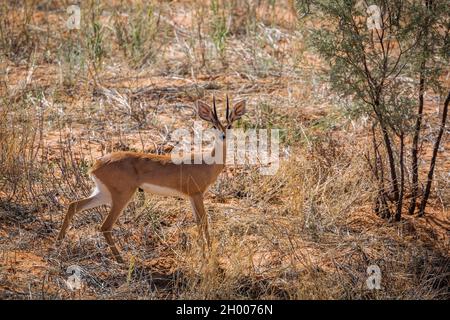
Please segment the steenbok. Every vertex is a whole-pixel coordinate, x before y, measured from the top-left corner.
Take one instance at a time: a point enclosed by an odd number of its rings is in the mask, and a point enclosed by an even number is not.
[[[159,195],[180,197],[189,199],[192,206],[193,213],[203,242],[210,246],[207,216],[203,201],[204,194],[210,185],[214,183],[226,164],[226,137],[227,129],[231,129],[233,122],[242,117],[246,111],[245,106],[245,101],[241,101],[235,104],[231,113],[227,96],[226,125],[222,124],[218,117],[214,97],[213,101],[213,109],[202,101],[197,101],[197,111],[200,118],[211,123],[216,130],[218,139],[209,157],[215,158],[217,148],[221,148],[220,152],[222,159],[214,162],[202,160],[200,164],[174,161],[170,155],[159,155],[134,152],[115,152],[101,157],[90,170],[90,174],[95,184],[95,189],[89,197],[70,203],[62,226],[58,236],[58,242],[64,238],[69,224],[75,213],[103,205],[110,205],[110,211],[100,228],[117,262],[124,262],[115,244],[111,233],[114,224],[131,199],[138,188],[142,189],[147,192]]]

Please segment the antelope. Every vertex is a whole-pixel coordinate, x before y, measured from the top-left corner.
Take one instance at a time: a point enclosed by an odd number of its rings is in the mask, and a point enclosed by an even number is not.
[[[236,103],[230,112],[228,95],[226,101],[226,125],[223,125],[218,116],[216,108],[215,97],[213,97],[213,109],[207,104],[200,100],[196,102],[197,113],[201,119],[211,123],[218,138],[210,155],[214,157],[217,148],[222,148],[223,159],[214,163],[206,163],[203,156],[200,164],[173,161],[171,155],[160,155],[135,152],[113,152],[98,159],[90,170],[89,173],[95,184],[95,189],[89,197],[70,203],[57,239],[58,244],[64,238],[70,222],[76,213],[103,205],[110,205],[110,210],[100,228],[113,255],[117,262],[122,263],[124,262],[112,236],[112,230],[114,225],[121,213],[127,206],[138,188],[150,193],[158,195],[179,197],[189,199],[202,242],[204,253],[205,241],[209,249],[211,245],[207,215],[204,205],[204,195],[210,185],[214,183],[225,166],[226,160],[226,138],[227,130],[232,128],[232,124],[246,113],[246,101],[242,100]]]

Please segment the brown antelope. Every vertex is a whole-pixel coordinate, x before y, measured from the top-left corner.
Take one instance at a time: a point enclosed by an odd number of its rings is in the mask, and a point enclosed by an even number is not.
[[[134,152],[115,152],[99,158],[89,172],[95,184],[95,189],[89,197],[70,203],[62,226],[57,239],[62,240],[75,213],[103,205],[109,205],[111,209],[100,229],[104,236],[114,256],[118,262],[124,262],[115,244],[111,234],[114,223],[132,198],[136,190],[140,188],[147,192],[159,195],[174,196],[190,199],[194,217],[204,244],[210,245],[207,216],[204,206],[203,199],[204,194],[208,187],[215,182],[218,176],[225,166],[226,146],[225,140],[227,129],[231,129],[232,123],[243,116],[245,112],[245,101],[241,101],[235,104],[231,113],[227,96],[226,127],[222,124],[218,117],[214,97],[213,101],[213,109],[202,101],[197,101],[197,112],[200,118],[211,123],[220,137],[210,155],[214,157],[217,148],[222,148],[223,159],[211,164],[207,164],[202,156],[202,162],[198,164],[192,163],[176,163],[170,155],[159,155]]]

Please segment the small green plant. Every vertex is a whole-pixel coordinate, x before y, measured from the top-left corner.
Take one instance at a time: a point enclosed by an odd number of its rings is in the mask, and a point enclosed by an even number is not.
[[[211,9],[213,14],[211,26],[211,37],[214,43],[216,49],[218,53],[223,65],[226,65],[225,57],[226,43],[227,38],[229,34],[229,32],[226,20],[225,11],[220,9],[219,2],[218,0],[211,0]]]
[[[84,36],[85,40],[85,47],[90,63],[92,64],[96,73],[101,67],[103,61],[107,54],[105,38],[105,30],[100,20],[100,15],[101,9],[99,5],[96,1],[92,0],[89,5],[89,9],[86,13],[85,21],[87,21],[87,23],[84,27],[85,32]]]
[[[139,3],[129,14],[127,18],[115,11],[113,24],[116,40],[119,46],[128,60],[131,66],[135,68],[140,68],[150,63],[155,61],[156,55],[160,48],[157,44],[157,39],[159,28],[159,18],[155,16],[154,8],[152,4],[146,5]]]
[[[66,88],[70,88],[74,87],[80,76],[84,74],[86,70],[86,64],[85,53],[83,48],[79,41],[70,37],[68,40],[63,41],[58,51],[59,59],[58,59],[60,67],[60,80],[62,85]]]
[[[106,55],[106,51],[103,44],[104,42],[104,33],[102,25],[97,21],[93,20],[87,38],[87,47],[90,59],[94,65],[94,67],[96,70],[100,67],[103,60]]]

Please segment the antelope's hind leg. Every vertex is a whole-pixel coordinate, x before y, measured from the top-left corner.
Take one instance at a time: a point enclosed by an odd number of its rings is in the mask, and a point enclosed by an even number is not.
[[[68,227],[75,213],[85,210],[94,208],[102,205],[111,204],[111,198],[109,190],[97,179],[93,177],[96,186],[92,194],[88,197],[77,201],[71,202],[66,213],[64,221],[57,238],[58,241],[62,240],[65,236]]]

